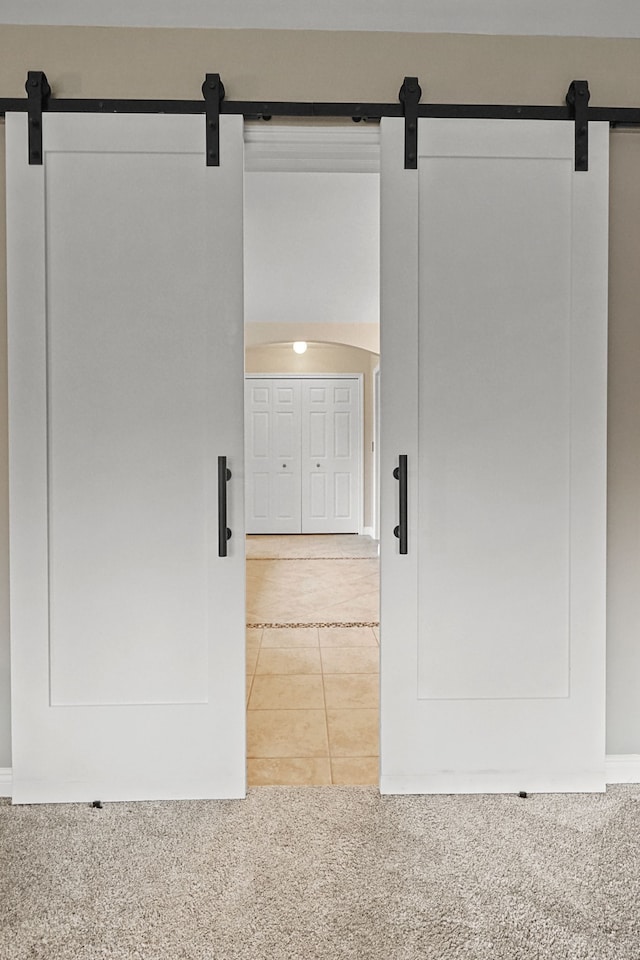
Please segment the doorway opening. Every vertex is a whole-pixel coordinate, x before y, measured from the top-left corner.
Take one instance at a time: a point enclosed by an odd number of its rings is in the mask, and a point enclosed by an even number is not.
[[[287,126],[267,130],[247,125],[245,179],[245,488],[247,532],[247,768],[249,785],[377,784],[379,743],[379,598],[377,436],[380,415],[374,416],[376,372],[379,368],[379,196],[378,129],[349,126]]]

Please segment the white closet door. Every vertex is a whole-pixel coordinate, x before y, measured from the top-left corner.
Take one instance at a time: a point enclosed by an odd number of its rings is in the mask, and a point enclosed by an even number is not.
[[[248,533],[257,534],[275,533],[292,534],[301,533],[301,435],[300,382],[296,380],[247,378],[245,390],[246,446],[246,471],[247,483],[246,506],[246,527]]]
[[[302,416],[303,420],[302,443],[302,530],[306,533],[358,533],[361,525],[361,445],[360,382],[356,379],[319,379],[302,380]]]
[[[7,190],[9,309],[13,801],[24,802],[241,797],[245,792],[243,413],[243,138],[241,117],[221,117],[221,167],[206,168],[204,118],[195,116],[47,115],[43,118],[44,164],[28,166],[27,115],[7,116]],[[228,457],[228,525],[233,534],[226,557],[218,557],[218,459]]]
[[[404,128],[401,120],[382,120],[382,403],[381,788],[383,792],[599,791],[604,789],[605,580],[608,124],[589,124],[589,172],[574,171],[574,126],[570,122],[440,120],[419,120],[419,169],[404,170]],[[401,555],[393,530],[399,519],[399,481],[392,476],[400,455],[408,457],[408,552]]]

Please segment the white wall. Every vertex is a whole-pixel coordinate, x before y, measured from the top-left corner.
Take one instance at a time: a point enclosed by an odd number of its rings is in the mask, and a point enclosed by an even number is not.
[[[377,324],[379,320],[379,175],[364,173],[247,173],[245,182],[245,323],[286,323]]]

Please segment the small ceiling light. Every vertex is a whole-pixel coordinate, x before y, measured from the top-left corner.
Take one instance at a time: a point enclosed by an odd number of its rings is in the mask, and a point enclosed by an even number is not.
[[[298,354],[304,354],[307,349],[307,341],[297,341],[293,343],[293,350]]]

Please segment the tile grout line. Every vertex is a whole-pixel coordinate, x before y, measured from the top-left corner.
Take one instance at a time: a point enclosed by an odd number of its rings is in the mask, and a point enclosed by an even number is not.
[[[253,691],[254,684],[257,673],[257,668],[260,651],[262,647],[262,641],[264,633],[263,629],[260,635],[254,668],[252,672],[250,685],[246,703],[246,713],[249,709],[249,705]],[[245,635],[245,657],[246,655],[246,633]],[[245,748],[248,755],[248,743]]]
[[[322,647],[320,643],[320,639],[319,628],[317,628],[318,632],[318,643],[320,659],[324,708],[325,726],[327,741],[329,772],[330,785],[334,785],[333,762],[329,732],[327,708],[325,682],[324,662],[322,656]]]

